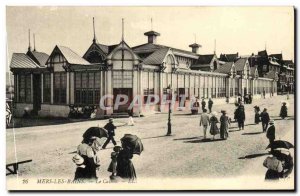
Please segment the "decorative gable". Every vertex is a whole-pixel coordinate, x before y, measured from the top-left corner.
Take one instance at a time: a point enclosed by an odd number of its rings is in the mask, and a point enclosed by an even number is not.
[[[84,55],[83,58],[87,60],[88,62],[93,63],[101,63],[105,62],[106,57],[106,53],[100,48],[98,44],[94,43],[92,43],[92,44],[88,49]]]

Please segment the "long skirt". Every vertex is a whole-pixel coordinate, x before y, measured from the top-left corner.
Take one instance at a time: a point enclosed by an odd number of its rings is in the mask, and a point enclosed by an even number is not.
[[[130,183],[131,182],[135,182],[136,180],[136,174],[135,169],[131,160],[127,159],[122,159],[122,161],[118,161],[117,166],[117,176],[118,176],[124,179],[128,179]]]
[[[260,120],[260,116],[257,112],[255,115],[255,124],[259,124]]]
[[[220,133],[219,129],[216,123],[211,123],[210,132],[211,135],[216,135]]]
[[[220,137],[223,139],[227,139],[228,135],[228,128],[226,126],[222,126],[222,125],[221,123],[220,132]]]

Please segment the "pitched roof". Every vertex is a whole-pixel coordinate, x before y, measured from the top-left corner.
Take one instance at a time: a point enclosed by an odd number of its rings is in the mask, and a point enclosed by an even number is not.
[[[210,54],[206,55],[199,55],[199,57],[196,63],[197,64],[210,64],[214,56],[214,54]]]
[[[274,57],[279,60],[282,60],[283,57],[282,54],[271,54],[268,56],[273,57]]]
[[[143,60],[143,64],[155,65],[162,64],[164,59],[166,55],[169,50],[168,48],[162,48],[154,52]]]
[[[156,36],[160,36],[160,33],[153,31],[147,31],[149,32],[145,32],[144,35],[149,36],[155,35]]]
[[[276,59],[271,59],[273,58],[269,59],[269,63],[273,65],[280,66],[280,64],[279,63],[274,60]]]
[[[213,72],[224,73],[229,74],[231,72],[231,68],[232,68],[234,62],[226,62],[226,63],[222,65],[217,69]]]
[[[150,53],[162,48],[171,48],[176,54],[176,52],[183,53],[185,54],[194,56],[194,58],[197,58],[199,55],[195,53],[188,51],[172,47],[163,45],[155,44],[151,43],[147,43],[145,44],[139,45],[132,48],[134,52],[138,54],[141,53]]]
[[[99,48],[107,55],[108,53],[108,46],[103,44],[96,43]]]
[[[265,50],[261,51],[259,51],[258,54],[260,56],[268,56],[267,51]]]
[[[136,46],[132,48],[135,53],[146,53],[153,52],[159,49],[164,48],[166,47],[164,46],[151,43],[147,43],[145,44],[141,44],[143,45]]]
[[[49,57],[49,55],[43,52],[33,51],[31,52],[38,62],[40,66],[46,66],[46,63]]]
[[[238,53],[234,53],[236,54],[220,54],[220,59],[227,62],[234,62],[238,57]]]
[[[293,68],[294,66],[294,64],[292,60],[283,60],[284,64],[288,66]]]
[[[70,64],[86,65],[90,65],[90,63],[84,59],[72,50],[70,48],[63,46],[57,46],[58,48],[61,52],[68,62]]]
[[[240,58],[236,61],[235,62],[236,71],[243,71],[244,69],[245,64],[247,60],[247,58]]]
[[[99,48],[107,55],[116,47],[120,44],[110,45],[106,45],[98,43],[96,43]]]
[[[10,65],[10,68],[40,68],[40,66],[33,60],[27,55],[23,53],[13,53]]]

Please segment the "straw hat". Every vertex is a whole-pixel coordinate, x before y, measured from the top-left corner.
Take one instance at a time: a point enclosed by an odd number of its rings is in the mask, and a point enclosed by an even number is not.
[[[77,154],[72,158],[73,162],[77,165],[80,165],[84,163],[84,159],[79,155]]]
[[[109,122],[113,122],[113,118],[111,118],[110,117]]]
[[[269,124],[274,124],[275,121],[272,119],[269,121]]]

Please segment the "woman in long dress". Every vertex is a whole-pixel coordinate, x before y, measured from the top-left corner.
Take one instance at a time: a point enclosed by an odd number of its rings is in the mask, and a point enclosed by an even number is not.
[[[211,124],[210,129],[210,134],[213,135],[213,140],[215,136],[216,135],[220,133],[219,131],[219,127],[218,129],[217,123],[219,123],[218,119],[217,119],[215,111],[214,113],[213,111],[212,116],[210,119],[210,126]]]
[[[255,108],[255,124],[259,124],[260,120],[260,115],[259,111],[260,113],[260,108],[257,106],[253,107]]]
[[[285,102],[284,101],[280,111],[280,117],[283,119],[287,117],[287,107]]]
[[[85,138],[79,146],[78,145],[77,151],[78,155],[84,159],[83,163],[79,165],[78,166],[76,170],[74,179],[75,181],[79,180],[90,181],[96,181],[97,179],[96,171],[97,169],[100,165],[99,157],[97,155],[95,150],[92,145],[93,145],[95,141],[94,137],[89,139]]]
[[[226,111],[221,111],[222,114],[220,118],[220,136],[221,138],[226,140],[228,136],[228,130],[230,122],[229,118],[230,117],[226,116]]]
[[[133,154],[131,150],[126,146],[122,144],[122,150],[120,150],[120,151],[117,158],[117,169],[116,167],[117,172],[117,176],[121,177],[123,179],[128,179],[128,182],[135,182],[136,180],[136,174],[134,166],[131,160],[133,158]]]

